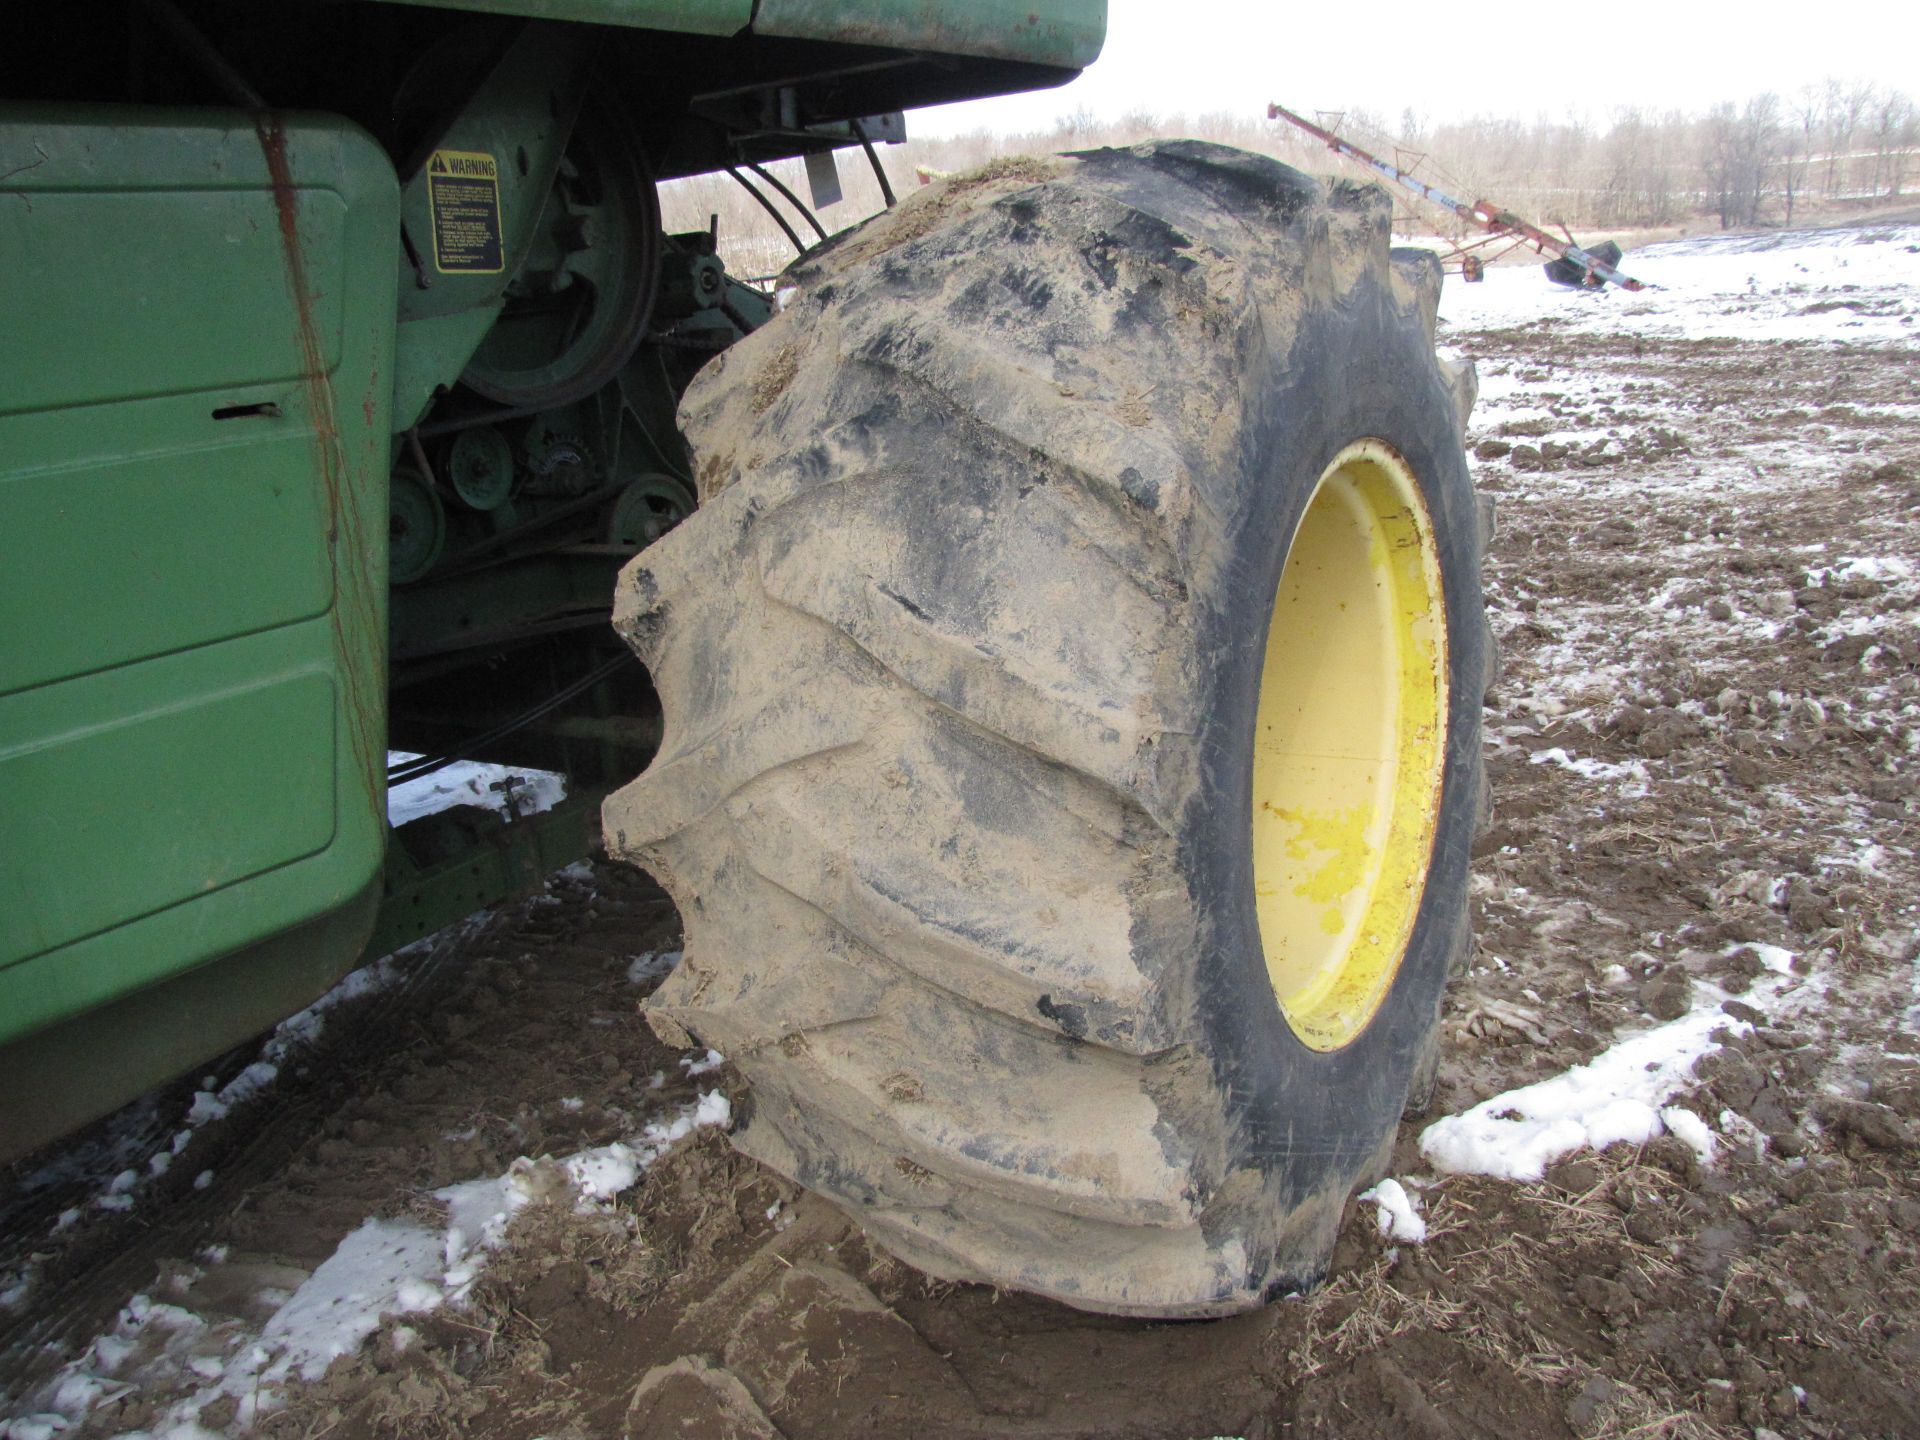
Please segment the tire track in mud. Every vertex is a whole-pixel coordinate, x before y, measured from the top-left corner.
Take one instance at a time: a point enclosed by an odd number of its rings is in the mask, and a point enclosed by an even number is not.
[[[246,1047],[75,1138],[68,1154],[46,1152],[15,1168],[8,1223],[9,1259],[32,1264],[30,1303],[0,1333],[0,1384],[15,1405],[58,1365],[107,1329],[129,1296],[150,1291],[214,1246],[283,1287],[297,1283],[367,1216],[404,1209],[438,1186],[505,1169],[518,1155],[575,1149],[615,1135],[624,1123],[680,1100],[688,1086],[637,1014],[644,990],[626,979],[633,957],[677,945],[678,927],[671,905],[646,876],[620,865],[595,872],[579,867],[551,878],[542,894],[467,922],[380,962],[392,979],[328,1011],[317,1042],[291,1048],[280,1074],[249,1102],[191,1131],[186,1144],[170,1152],[167,1142],[200,1088],[215,1094],[255,1059],[259,1046]],[[100,1209],[122,1164],[141,1168],[150,1151],[173,1161],[122,1208]]]

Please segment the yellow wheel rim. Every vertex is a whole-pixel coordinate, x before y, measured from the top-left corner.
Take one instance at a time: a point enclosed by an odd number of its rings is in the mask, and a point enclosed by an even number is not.
[[[1314,1050],[1338,1050],[1364,1029],[1392,984],[1418,911],[1433,847],[1445,753],[1447,698],[1446,627],[1440,568],[1428,513],[1406,461],[1381,441],[1362,441],[1345,449],[1319,479],[1292,540],[1278,587],[1259,690],[1252,774],[1252,848],[1259,933],[1273,990],[1292,1030]]]

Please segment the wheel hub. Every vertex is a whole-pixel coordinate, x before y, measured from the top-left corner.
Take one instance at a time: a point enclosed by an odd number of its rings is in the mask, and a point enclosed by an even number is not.
[[[1363,1031],[1393,981],[1420,905],[1436,827],[1446,746],[1447,672],[1444,604],[1432,526],[1413,474],[1399,455],[1381,442],[1363,441],[1342,451],[1317,484],[1288,549],[1269,630],[1256,715],[1252,793],[1253,870],[1260,937],[1275,995],[1293,1031],[1315,1050],[1337,1050]]]

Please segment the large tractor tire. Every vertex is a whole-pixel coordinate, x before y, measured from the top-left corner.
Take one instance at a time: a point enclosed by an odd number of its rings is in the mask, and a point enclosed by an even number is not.
[[[751,1083],[738,1148],[844,1207],[886,1248],[934,1276],[1027,1289],[1089,1310],[1148,1316],[1224,1315],[1320,1278],[1348,1195],[1381,1172],[1411,1087],[1430,1071],[1443,985],[1465,954],[1467,866],[1482,782],[1479,714],[1488,658],[1480,594],[1481,527],[1460,444],[1472,378],[1437,363],[1431,342],[1441,274],[1431,255],[1389,250],[1387,197],[1217,146],[1184,141],[999,166],[928,191],[808,258],[787,311],[702,373],[682,406],[703,506],[621,575],[615,621],[650,669],[665,710],[665,742],[651,769],[606,804],[608,844],[664,881],[685,921],[685,958],[648,1007],[663,1035],[722,1049]]]

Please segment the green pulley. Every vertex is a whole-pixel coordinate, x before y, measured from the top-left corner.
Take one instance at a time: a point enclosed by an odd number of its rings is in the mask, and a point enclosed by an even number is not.
[[[643,548],[657,540],[693,511],[696,501],[684,482],[665,474],[651,473],[640,476],[619,492],[607,509],[606,539],[609,543]]]
[[[485,512],[497,509],[510,499],[516,476],[512,447],[504,435],[492,426],[477,426],[460,432],[449,446],[445,468],[446,478],[461,501],[475,510]]]
[[[446,534],[446,519],[441,501],[424,479],[411,470],[395,467],[390,476],[389,575],[392,584],[407,584],[426,575],[440,557]]]

